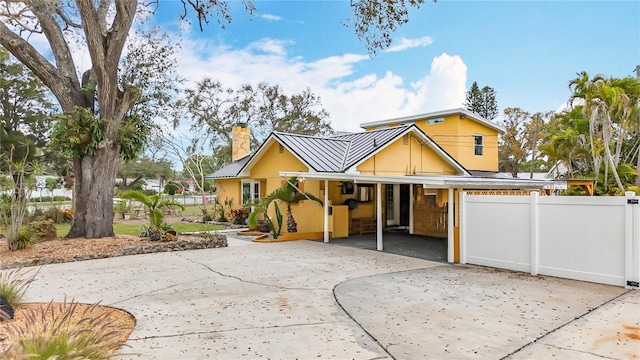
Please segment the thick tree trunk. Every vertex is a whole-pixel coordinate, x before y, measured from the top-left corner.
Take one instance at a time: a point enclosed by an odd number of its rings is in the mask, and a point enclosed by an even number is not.
[[[50,46],[55,62],[51,62],[44,56],[29,42],[0,21],[0,44],[10,51],[16,58],[34,72],[52,92],[59,102],[64,113],[71,113],[77,107],[94,109],[94,93],[87,94],[87,88],[81,86],[68,41],[76,41],[76,37],[65,38],[68,24],[55,14],[62,14],[67,10],[80,16],[80,21],[84,34],[84,41],[91,59],[93,80],[96,84],[99,117],[105,121],[105,145],[92,156],[85,155],[74,160],[74,172],[76,176],[75,193],[75,215],[68,238],[78,237],[95,238],[113,236],[113,189],[119,161],[119,151],[117,143],[117,134],[127,113],[133,106],[139,94],[138,89],[128,88],[122,91],[118,86],[118,65],[137,10],[138,1],[121,0],[109,1],[77,0],[73,2],[60,2],[45,0],[23,1],[26,8],[36,17],[28,21],[36,21]]]
[[[114,236],[113,225],[113,202],[114,186],[119,160],[119,154],[117,150],[105,148],[101,150],[94,156],[87,156],[74,160],[74,170],[76,174],[76,191],[74,200],[75,204],[75,215],[67,238],[76,238],[80,237],[93,238],[110,237]]]

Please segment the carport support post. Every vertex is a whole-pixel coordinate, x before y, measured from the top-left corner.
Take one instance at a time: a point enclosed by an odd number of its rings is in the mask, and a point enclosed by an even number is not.
[[[377,232],[377,250],[382,252],[383,248],[383,243],[382,220],[382,183],[377,183],[376,213],[377,227],[376,226]]]
[[[447,219],[447,260],[450,264],[455,262],[454,247],[454,229],[455,225],[454,212],[454,189],[449,187],[448,192]]]
[[[324,180],[324,231],[323,238],[325,243],[329,243],[329,201],[328,190],[329,192],[328,180]]]

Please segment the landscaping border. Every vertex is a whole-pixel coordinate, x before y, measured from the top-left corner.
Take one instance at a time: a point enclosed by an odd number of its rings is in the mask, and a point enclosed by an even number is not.
[[[35,259],[12,261],[0,264],[0,269],[18,268],[70,262],[90,260],[114,257],[143,254],[165,252],[193,250],[214,248],[227,247],[228,245],[226,234],[211,234],[206,237],[196,240],[192,239],[186,240],[179,240],[168,242],[160,242],[153,244],[149,244],[125,247],[120,249],[115,253],[102,254],[102,253],[86,255],[76,255],[71,258],[65,258],[47,257],[46,254]]]

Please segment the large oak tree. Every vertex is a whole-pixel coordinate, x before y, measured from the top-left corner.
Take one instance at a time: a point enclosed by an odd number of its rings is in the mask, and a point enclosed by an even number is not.
[[[127,125],[127,115],[139,99],[140,88],[119,86],[119,68],[126,42],[136,16],[150,9],[133,0],[12,0],[0,2],[0,43],[33,72],[53,93],[72,127],[85,126],[90,130],[90,143],[97,146],[78,153],[73,160],[76,178],[75,217],[68,237],[100,238],[113,235],[113,213],[112,206],[113,184],[118,168],[123,125]],[[364,40],[370,53],[391,44],[390,32],[408,21],[409,7],[419,7],[425,0],[352,0],[350,4],[355,18],[346,23],[352,25],[357,36]],[[208,0],[181,0],[185,18],[192,11],[201,26],[215,16],[222,23],[231,21],[228,1]],[[77,69],[71,49],[77,45],[87,49],[91,62],[91,69]],[[29,42],[31,36],[43,35],[49,48],[42,49]],[[243,3],[250,13],[253,9],[252,2],[247,0]],[[147,5],[160,6],[160,0],[151,0]],[[69,134],[70,138],[79,141],[80,137]]]

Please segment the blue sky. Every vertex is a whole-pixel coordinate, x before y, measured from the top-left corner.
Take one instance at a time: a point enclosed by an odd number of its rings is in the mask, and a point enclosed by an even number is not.
[[[320,96],[335,130],[357,130],[360,123],[453,108],[462,106],[465,91],[476,80],[480,86],[492,86],[496,91],[500,111],[507,107],[520,107],[530,112],[558,110],[570,95],[567,84],[579,71],[618,77],[635,76],[634,69],[640,62],[640,1],[449,1],[429,2],[410,12],[410,21],[393,34],[392,51],[382,51],[371,58],[351,29],[340,24],[350,16],[349,1],[340,1],[257,1],[257,13],[252,17],[247,16],[239,2],[232,2],[234,21],[223,30],[213,22],[202,32],[195,26],[187,28],[182,40],[183,48],[180,55],[180,73],[193,82],[206,76],[221,80],[226,86],[235,87],[242,83],[264,81],[280,85],[288,92],[298,92],[307,87]],[[166,24],[174,21],[180,3],[176,1],[161,2],[155,21]]]

